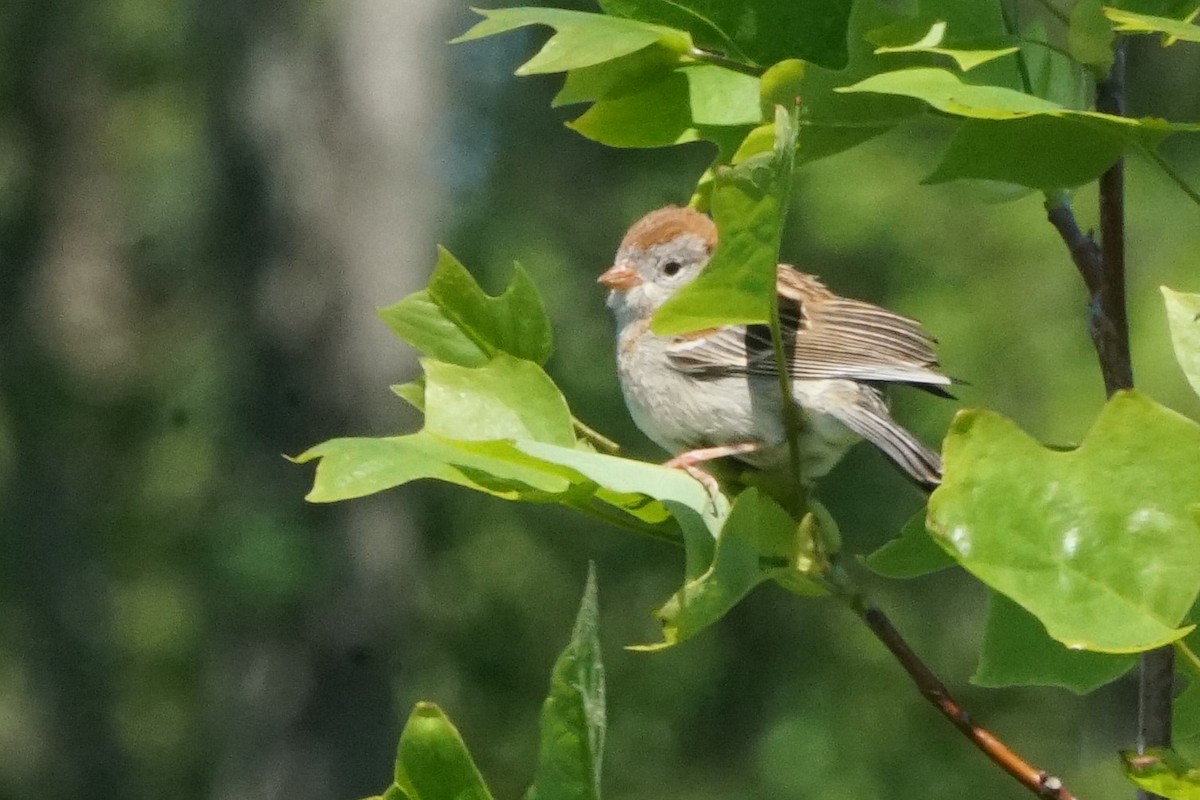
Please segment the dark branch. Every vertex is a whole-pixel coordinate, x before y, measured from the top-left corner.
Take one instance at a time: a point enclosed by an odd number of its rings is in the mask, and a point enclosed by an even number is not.
[[[931,703],[965,736],[990,759],[1037,796],[1057,800],[1074,800],[1074,796],[1063,786],[1061,780],[1027,763],[993,734],[975,723],[940,680],[908,645],[888,619],[878,608],[859,600],[851,605],[874,634],[896,658],[914,682],[922,695]]]

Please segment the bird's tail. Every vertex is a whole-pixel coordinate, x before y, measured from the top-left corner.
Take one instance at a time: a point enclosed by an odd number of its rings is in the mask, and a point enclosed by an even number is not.
[[[942,477],[942,463],[939,455],[892,419],[885,406],[878,396],[873,394],[866,402],[850,404],[829,411],[851,430],[876,446],[910,479],[928,492],[940,485]]]

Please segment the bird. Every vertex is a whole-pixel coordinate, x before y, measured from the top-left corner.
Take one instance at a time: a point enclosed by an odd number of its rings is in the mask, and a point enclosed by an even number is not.
[[[614,263],[597,280],[610,291],[606,302],[616,321],[617,376],[628,409],[639,430],[673,456],[664,466],[683,469],[713,490],[717,481],[698,465],[728,456],[757,469],[780,469],[790,463],[782,395],[769,328],[766,324],[728,325],[677,335],[659,335],[650,330],[651,317],[668,300],[703,272],[717,245],[717,227],[708,215],[689,207],[669,206],[647,213],[630,228],[619,245]],[[807,487],[828,473],[856,441],[868,440],[918,486],[930,492],[941,482],[941,457],[892,418],[882,390],[889,384],[908,384],[945,397],[954,380],[941,371],[934,349],[936,342],[918,321],[863,301],[838,297],[816,277],[787,264],[778,264],[776,286],[786,362],[800,422],[798,444],[802,481]]]

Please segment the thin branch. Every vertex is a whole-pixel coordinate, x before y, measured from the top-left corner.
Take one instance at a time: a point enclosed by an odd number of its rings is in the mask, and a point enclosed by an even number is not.
[[[967,711],[955,700],[947,688],[911,648],[883,613],[876,607],[864,601],[859,594],[850,599],[851,608],[895,657],[911,678],[922,695],[967,738],[993,762],[1037,796],[1054,800],[1074,800],[1074,796],[1063,785],[1060,779],[1027,763],[992,733],[974,722]]]
[[[716,52],[701,49],[693,46],[688,53],[690,57],[698,61],[705,62],[737,72],[755,77],[761,77],[765,70],[760,67],[746,63]]]
[[[602,452],[614,455],[620,454],[620,445],[616,442],[601,434],[577,418],[573,416],[572,422],[577,434],[582,438],[589,442]]]

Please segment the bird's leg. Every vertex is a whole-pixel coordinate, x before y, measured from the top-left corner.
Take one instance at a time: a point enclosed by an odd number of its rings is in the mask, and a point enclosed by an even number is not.
[[[680,454],[665,462],[663,466],[681,469],[698,481],[715,497],[720,494],[720,488],[715,478],[709,473],[700,468],[698,464],[724,457],[748,453],[761,448],[760,442],[746,442],[691,450]]]

